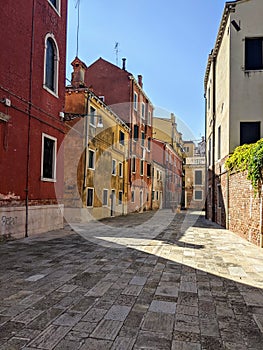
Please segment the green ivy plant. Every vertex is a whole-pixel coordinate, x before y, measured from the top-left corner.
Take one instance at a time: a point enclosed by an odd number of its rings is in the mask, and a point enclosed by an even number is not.
[[[255,143],[251,144],[246,144],[239,146],[234,150],[233,154],[230,155],[225,164],[226,168],[230,171],[248,171],[247,179],[250,180],[255,193],[260,192],[261,185],[263,180],[262,172],[263,168],[263,139],[261,139]]]

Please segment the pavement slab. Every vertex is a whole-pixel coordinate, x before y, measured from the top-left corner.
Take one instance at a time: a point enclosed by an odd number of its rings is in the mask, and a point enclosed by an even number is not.
[[[206,220],[201,212],[184,212],[175,214],[168,210],[145,212],[83,224],[76,224],[64,229],[0,244],[0,350],[65,350],[69,349],[94,350],[228,350],[262,350],[263,336],[263,250],[255,246],[236,235]]]

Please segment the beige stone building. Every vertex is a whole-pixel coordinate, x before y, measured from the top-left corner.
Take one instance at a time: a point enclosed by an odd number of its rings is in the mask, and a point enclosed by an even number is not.
[[[74,69],[72,77],[72,85],[66,88],[65,123],[67,127],[67,134],[64,151],[65,157],[65,216],[72,221],[88,221],[91,219],[100,219],[106,217],[127,214],[128,185],[128,170],[127,166],[128,148],[128,142],[130,129],[113,111],[106,106],[104,102],[91,91],[81,84],[81,71],[84,64],[79,59],[75,59],[72,64]]]
[[[165,167],[156,160],[153,160],[152,177],[152,208],[153,210],[162,209],[164,205],[165,193],[164,194],[165,184]]]
[[[207,177],[207,217],[229,228],[229,207],[231,200],[229,196],[229,179],[224,167],[224,163],[229,154],[238,146],[247,143],[252,143],[263,137],[263,48],[263,23],[262,19],[263,7],[263,0],[241,0],[226,2],[216,40],[215,45],[209,56],[205,76],[206,121]]]
[[[175,116],[172,112],[169,118],[163,118],[156,116],[153,119],[153,138],[164,141],[168,144],[170,144],[177,153],[177,154],[181,156],[182,154],[182,147],[181,147],[183,143],[182,139],[182,135],[177,129],[177,125]]]
[[[204,209],[205,199],[206,194],[205,189],[205,154],[203,148],[204,140],[197,145],[192,141],[184,141],[184,151],[185,149],[184,158],[183,170],[184,178],[184,188],[183,197],[184,207],[188,209]]]

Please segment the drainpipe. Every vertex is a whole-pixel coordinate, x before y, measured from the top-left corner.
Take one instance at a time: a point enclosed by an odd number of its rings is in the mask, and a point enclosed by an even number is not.
[[[86,116],[84,119],[85,140],[85,144],[84,161],[84,172],[83,177],[82,196],[82,201],[84,201],[84,195],[86,187],[87,179],[87,175],[88,149],[88,142],[89,134],[88,136],[89,128],[89,116],[88,118],[89,110],[89,97],[90,99],[89,93],[85,93],[85,104],[86,102],[85,108],[85,112]]]
[[[30,162],[30,151],[31,123],[31,117],[32,103],[33,81],[33,62],[34,40],[34,22],[35,4],[35,0],[33,0],[32,12],[31,31],[31,38],[30,59],[30,71],[29,92],[29,97],[28,118],[28,126],[27,147],[27,156],[26,165],[27,163],[26,172],[26,190],[25,188],[26,196],[26,210],[25,231],[25,237],[28,237],[28,229],[29,199],[29,184]]]
[[[207,153],[207,101],[206,90],[204,95],[205,101],[205,138],[206,142],[205,147],[206,147],[205,152],[205,218],[208,219],[207,210],[208,210],[207,205],[208,186],[208,170]]]
[[[216,112],[216,87],[216,58],[213,54],[213,118],[212,137],[212,220],[214,223],[216,218],[215,211],[215,132]]]

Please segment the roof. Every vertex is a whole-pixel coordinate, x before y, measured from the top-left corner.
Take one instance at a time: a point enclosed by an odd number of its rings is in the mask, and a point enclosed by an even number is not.
[[[118,74],[125,74],[129,79],[133,80],[139,90],[144,96],[148,101],[148,102],[153,108],[153,105],[150,99],[145,92],[136,79],[133,74],[128,71],[123,69],[108,61],[100,57],[100,58],[93,62],[88,68],[88,69],[94,65],[100,62],[102,62],[114,68]]]
[[[213,59],[217,57],[222,41],[228,19],[230,13],[235,12],[235,8],[238,3],[240,2],[244,2],[244,0],[235,0],[237,1],[232,1],[226,2],[220,24],[216,40],[215,45],[208,57],[208,61],[205,74],[204,84],[205,92],[207,86],[209,73]]]

